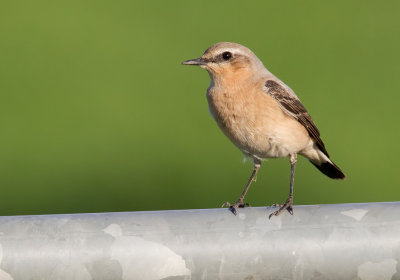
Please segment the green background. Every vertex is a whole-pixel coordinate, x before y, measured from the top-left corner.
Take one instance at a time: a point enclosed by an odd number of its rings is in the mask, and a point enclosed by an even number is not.
[[[209,76],[203,69],[179,65],[181,61],[200,56],[207,47],[219,41],[238,42],[251,48],[271,71],[291,87],[301,99],[318,126],[331,157],[349,177],[344,181],[332,180],[322,174],[302,157],[297,164],[295,186],[295,204],[309,204],[388,201],[400,200],[398,139],[399,135],[400,1],[157,1],[2,1],[0,6],[0,215],[148,210],[219,207],[224,201],[236,201],[253,168],[250,162],[242,163],[242,153],[224,137],[208,113],[205,91],[209,84]],[[246,200],[256,207],[285,201],[288,191],[290,167],[287,159],[272,159],[264,162],[257,181],[250,190]]]

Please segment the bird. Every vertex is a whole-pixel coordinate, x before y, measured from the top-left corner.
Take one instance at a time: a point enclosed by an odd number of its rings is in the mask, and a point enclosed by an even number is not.
[[[248,206],[244,199],[261,166],[262,160],[270,158],[281,158],[288,157],[291,167],[289,189],[289,196],[283,204],[273,204],[279,209],[270,214],[268,218],[279,215],[286,210],[293,216],[293,195],[295,168],[298,155],[304,156],[317,168],[324,174],[333,179],[345,179],[345,175],[338,166],[333,163],[320,136],[320,133],[310,115],[292,89],[271,73],[257,56],[248,48],[237,43],[227,42],[219,42],[209,47],[200,57],[182,62],[183,65],[198,66],[208,71],[211,80],[206,95],[210,113],[220,129],[235,146],[239,148],[245,157],[252,159],[254,168],[242,193],[236,203],[232,204],[227,202],[222,206],[227,206],[233,214],[237,215],[237,209]]]

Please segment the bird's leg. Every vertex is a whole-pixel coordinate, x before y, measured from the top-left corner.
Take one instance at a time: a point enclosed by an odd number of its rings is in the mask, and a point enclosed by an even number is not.
[[[295,153],[290,155],[291,172],[290,185],[289,197],[283,205],[276,205],[275,203],[275,206],[279,206],[281,208],[269,215],[269,219],[273,216],[277,216],[281,214],[284,210],[287,210],[292,216],[293,214],[293,210],[292,206],[293,200],[293,189],[294,181],[295,167],[297,160],[297,154]]]
[[[243,202],[246,194],[258,171],[261,165],[261,162],[255,161],[254,164],[254,168],[252,173],[241,195],[237,201],[234,205],[232,205],[228,202],[225,203],[221,206],[223,207],[228,206],[230,211],[234,214],[236,215],[236,209],[240,207],[241,208],[248,206],[250,206],[248,204]]]

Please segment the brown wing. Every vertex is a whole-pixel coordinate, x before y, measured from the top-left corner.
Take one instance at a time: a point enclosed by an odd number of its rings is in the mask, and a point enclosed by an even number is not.
[[[319,149],[329,157],[323,142],[320,137],[320,133],[318,129],[311,118],[311,117],[296,95],[293,94],[283,86],[277,82],[272,80],[268,80],[265,84],[266,89],[268,94],[278,101],[278,102],[287,113],[292,116],[296,119],[305,127],[309,134],[315,141]]]

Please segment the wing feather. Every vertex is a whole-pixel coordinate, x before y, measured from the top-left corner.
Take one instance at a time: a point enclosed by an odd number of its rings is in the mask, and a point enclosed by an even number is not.
[[[296,95],[287,88],[279,83],[273,80],[268,80],[265,84],[266,92],[271,96],[279,103],[286,113],[290,115],[299,121],[306,129],[312,139],[314,139],[319,149],[329,157],[328,153],[323,142],[320,137],[320,133],[318,129],[314,123],[311,117]]]

